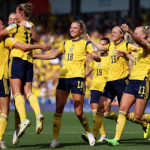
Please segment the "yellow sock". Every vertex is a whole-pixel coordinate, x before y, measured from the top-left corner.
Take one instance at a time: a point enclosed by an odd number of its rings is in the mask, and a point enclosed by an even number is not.
[[[100,127],[99,131],[101,135],[106,135],[106,132],[104,123],[103,121]],[[97,110],[95,108],[93,111],[92,109],[93,115],[94,121],[95,119],[95,118]]]
[[[93,123],[93,134],[95,138],[96,138],[100,127],[103,121],[103,114],[97,112],[95,118],[94,122]]]
[[[57,140],[58,138],[59,133],[61,125],[62,115],[60,114],[55,113],[54,115],[53,122],[53,139]]]
[[[19,114],[16,108],[15,109],[15,129],[18,129],[19,128],[20,120]]]
[[[118,141],[119,140],[120,140],[122,134],[125,126],[126,120],[126,114],[128,113],[121,111],[119,111],[119,113],[116,127],[116,131],[115,138],[114,139]]]
[[[24,122],[24,121],[26,117],[25,105],[25,101],[21,93],[18,93],[14,95],[15,104],[20,117],[21,123]]]
[[[134,115],[134,112],[133,112],[129,113],[129,115],[128,120],[141,125],[145,127],[147,126],[147,122],[139,120],[136,119]]]
[[[31,93],[27,95],[27,99],[29,100],[31,106],[35,113],[36,117],[37,117],[38,114],[41,113],[41,112],[38,100],[36,96],[32,93]]]
[[[109,112],[104,113],[104,118],[108,119],[115,120],[117,121],[118,117],[118,115],[114,112],[111,111]]]
[[[95,116],[96,116],[97,109],[93,109],[92,111],[93,115],[93,120],[95,120]]]
[[[143,121],[147,121],[145,122],[150,123],[150,114],[146,113],[145,113],[141,119]]]
[[[3,138],[7,125],[8,120],[7,122],[8,119],[7,116],[3,114],[0,114],[0,141],[4,140],[3,139]]]
[[[1,111],[0,109],[0,113],[1,115]]]
[[[105,135],[106,135],[105,124],[104,126],[104,121],[103,121],[99,129],[99,131],[102,136]]]
[[[88,120],[85,114],[83,114],[83,115],[80,119],[79,117],[80,122],[85,130],[87,134],[91,132],[90,129],[89,125]]]

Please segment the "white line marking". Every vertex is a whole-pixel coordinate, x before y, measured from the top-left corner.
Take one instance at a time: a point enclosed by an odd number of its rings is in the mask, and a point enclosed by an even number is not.
[[[60,132],[60,134],[82,134],[82,132]],[[126,131],[128,132],[123,132],[123,134],[142,134],[144,132],[130,132]],[[54,132],[48,132],[50,133],[44,132],[40,133],[43,134],[52,134]],[[33,135],[37,133],[35,133],[24,133],[26,134]],[[114,134],[116,132],[108,132],[106,133]],[[4,134],[13,134],[13,132],[11,133],[7,133],[7,132]]]

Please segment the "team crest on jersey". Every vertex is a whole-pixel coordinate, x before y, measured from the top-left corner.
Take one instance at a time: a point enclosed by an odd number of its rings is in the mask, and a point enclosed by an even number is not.
[[[102,66],[101,65],[101,63],[98,63],[98,67]]]
[[[71,47],[70,50],[71,53],[73,51],[73,47]]]
[[[115,54],[116,52],[116,50],[113,50],[112,54]]]

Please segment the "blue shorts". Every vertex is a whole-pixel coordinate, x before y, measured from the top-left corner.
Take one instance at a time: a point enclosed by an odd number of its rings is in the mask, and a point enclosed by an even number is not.
[[[22,58],[16,57],[12,57],[14,58],[11,58],[9,65],[9,77],[13,79],[19,79],[23,81],[23,83],[28,82],[32,82],[33,78],[33,64],[25,60],[20,59]]]
[[[71,93],[83,95],[85,94],[85,79],[83,78],[78,77],[76,78],[59,78],[58,82],[57,89],[67,91],[69,94],[71,90]]]
[[[125,93],[129,94],[134,95],[136,99],[148,99],[149,97],[149,83],[148,78],[143,79],[145,80],[129,80],[129,83],[126,88],[124,92]]]
[[[7,97],[5,96],[10,95],[10,87],[9,80],[3,77],[0,81],[0,97]]]
[[[128,83],[128,78],[124,78],[122,79],[121,79],[113,81],[107,81],[105,87],[104,86],[104,91],[102,92],[102,96],[106,97],[110,99],[111,99],[112,102],[117,95],[119,105],[120,104],[121,99],[126,87]]]
[[[99,100],[102,94],[102,92],[96,90],[92,90],[90,91],[91,95],[90,103],[99,103]]]

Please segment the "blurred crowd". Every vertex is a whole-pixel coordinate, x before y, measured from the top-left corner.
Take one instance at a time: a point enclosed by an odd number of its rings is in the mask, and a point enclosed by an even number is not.
[[[119,13],[115,12],[108,13],[88,14],[79,15],[76,17],[70,14],[71,15],[48,15],[50,16],[42,15],[37,15],[32,17],[31,20],[35,25],[35,30],[39,33],[40,37],[40,43],[47,43],[51,45],[52,47],[51,51],[35,50],[34,53],[38,54],[49,53],[54,51],[59,48],[62,43],[66,40],[70,38],[69,32],[69,28],[72,21],[77,20],[82,20],[86,22],[88,32],[95,41],[99,42],[101,37],[106,37],[111,38],[111,30],[114,26],[119,25],[123,23],[127,23],[130,27],[134,29],[137,26],[146,25],[150,24],[149,22],[150,20],[150,13],[145,10],[141,10],[141,14],[142,15],[137,18],[133,18],[129,17],[128,12],[123,12]],[[53,60],[34,60],[34,72],[33,87],[33,91],[38,98],[39,96],[39,102],[43,104],[54,103],[55,103],[55,95],[57,83],[59,75],[60,68],[62,67],[64,60],[64,56],[59,57],[61,58],[57,58]],[[85,103],[89,103],[90,95],[90,87],[92,80],[92,75],[91,75],[87,77],[86,82],[86,88]],[[68,103],[73,103],[71,96],[68,100]]]

